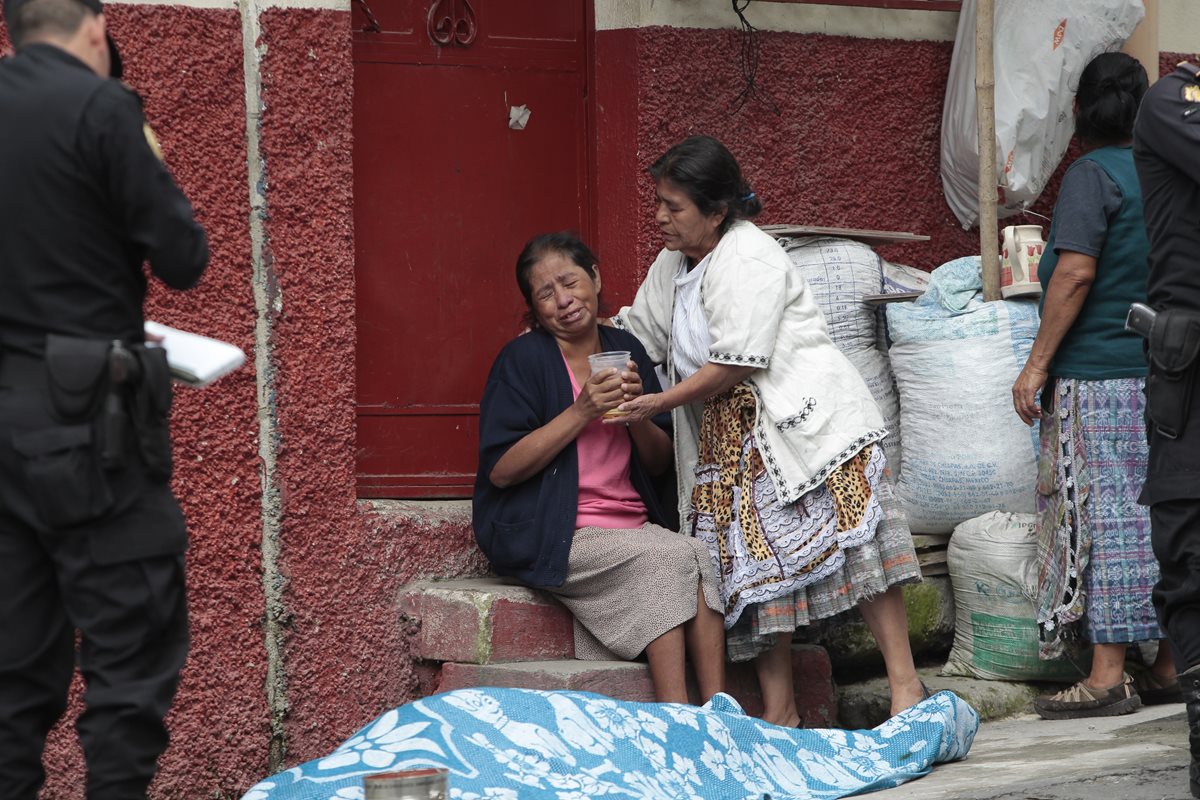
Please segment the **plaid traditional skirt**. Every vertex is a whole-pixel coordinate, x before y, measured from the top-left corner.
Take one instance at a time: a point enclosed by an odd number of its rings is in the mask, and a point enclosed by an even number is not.
[[[707,545],[715,567],[725,614],[728,656],[735,661],[745,661],[772,647],[776,635],[846,611],[894,585],[920,581],[920,572],[907,523],[892,491],[882,448],[871,444],[844,463],[821,485],[791,504],[780,503],[752,433],[757,410],[754,394],[743,384],[705,402],[700,434],[700,454],[692,500],[694,535]]]
[[[1038,619],[1043,659],[1059,656],[1076,639],[1098,644],[1127,643],[1166,637],[1158,624],[1150,595],[1160,572],[1151,548],[1149,510],[1136,502],[1146,475],[1148,452],[1144,423],[1144,378],[1128,378],[1097,381],[1058,378],[1052,411],[1041,418],[1038,493]]]

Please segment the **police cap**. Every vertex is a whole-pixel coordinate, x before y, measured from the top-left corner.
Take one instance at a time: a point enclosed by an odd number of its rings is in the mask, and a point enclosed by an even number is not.
[[[110,76],[114,78],[121,78],[123,73],[123,64],[118,50],[111,36],[106,34],[111,63]],[[10,19],[28,0],[3,0],[3,14],[6,19]],[[101,0],[75,0],[96,14],[103,14],[103,8]]]

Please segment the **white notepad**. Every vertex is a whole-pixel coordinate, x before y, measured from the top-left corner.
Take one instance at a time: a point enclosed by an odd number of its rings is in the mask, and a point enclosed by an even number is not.
[[[172,376],[176,381],[195,388],[204,387],[241,366],[245,361],[245,354],[240,348],[227,342],[177,329],[151,321],[146,321],[144,326],[145,334],[163,337],[157,344],[165,349]]]

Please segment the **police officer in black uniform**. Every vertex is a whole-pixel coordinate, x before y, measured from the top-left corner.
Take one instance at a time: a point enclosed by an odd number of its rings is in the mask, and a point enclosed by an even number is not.
[[[187,201],[160,160],[136,95],[118,81],[121,61],[106,31],[100,0],[4,0],[2,14],[17,53],[0,64],[0,799],[33,800],[43,782],[42,754],[47,733],[64,712],[79,631],[78,662],[85,682],[84,709],[76,724],[87,762],[87,800],[143,799],[168,736],[162,720],[171,705],[188,646],[183,557],[187,535],[180,508],[170,489],[169,378],[162,350],[143,346],[144,261],[154,276],[176,289],[195,285],[208,261],[207,241]]]
[[[1196,388],[1200,348],[1200,82],[1196,65],[1181,64],[1174,72],[1158,81],[1143,98],[1134,133],[1134,159],[1143,193],[1145,217],[1150,244],[1148,302],[1158,313],[1148,332],[1147,424],[1150,448],[1148,474],[1139,502],[1150,506],[1153,548],[1162,570],[1153,597],[1160,621],[1173,645],[1181,686],[1187,703],[1191,750],[1190,787],[1193,797],[1200,797],[1200,392]]]

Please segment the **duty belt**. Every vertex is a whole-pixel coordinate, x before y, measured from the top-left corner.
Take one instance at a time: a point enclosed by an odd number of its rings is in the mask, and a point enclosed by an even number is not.
[[[1176,439],[1183,434],[1191,413],[1195,366],[1200,350],[1200,313],[1179,309],[1168,309],[1156,312],[1142,304],[1135,303],[1131,308],[1125,327],[1146,338],[1148,359],[1151,367],[1146,386],[1147,407],[1146,412],[1156,431],[1167,439]]]

